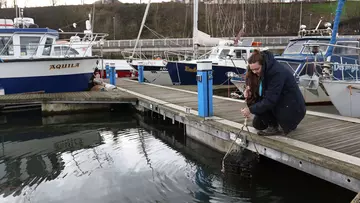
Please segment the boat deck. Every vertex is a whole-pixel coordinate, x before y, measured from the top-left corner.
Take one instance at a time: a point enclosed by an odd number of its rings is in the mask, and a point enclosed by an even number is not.
[[[309,111],[296,131],[290,133],[287,137],[279,136],[264,137],[256,135],[256,131],[251,127],[251,140],[260,145],[279,150],[288,155],[294,156],[304,161],[296,163],[297,167],[304,171],[319,170],[318,168],[307,169],[305,162],[312,163],[323,167],[330,170],[328,171],[318,171],[312,174],[319,177],[338,184],[358,192],[360,188],[360,119],[344,117],[341,116]],[[140,84],[138,82],[124,79],[117,79],[117,85],[123,91],[134,95],[143,100],[151,100],[159,106],[165,106],[185,111],[185,107],[189,107],[193,110],[192,113],[197,115],[197,109],[198,105],[196,92],[146,83]],[[214,116],[208,121],[215,125],[228,129],[236,127],[240,128],[244,120],[239,110],[247,105],[243,101],[222,97],[214,96],[213,100]],[[337,177],[330,177],[335,175],[330,172],[333,171],[338,172]],[[269,157],[276,160],[280,157]]]

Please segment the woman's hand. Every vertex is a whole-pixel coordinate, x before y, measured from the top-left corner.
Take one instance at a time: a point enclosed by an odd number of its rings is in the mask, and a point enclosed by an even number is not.
[[[246,99],[248,98],[251,97],[251,93],[250,88],[249,86],[246,86],[244,93],[245,100]]]
[[[242,113],[244,117],[249,118],[250,118],[251,113],[250,112],[249,108],[246,107],[246,108],[241,109],[241,113]]]

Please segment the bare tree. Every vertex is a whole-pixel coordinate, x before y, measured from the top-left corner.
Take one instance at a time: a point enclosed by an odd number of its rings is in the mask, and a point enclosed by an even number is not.
[[[7,6],[7,0],[0,0],[0,8],[6,8]]]
[[[59,0],[50,0],[52,5],[52,6],[56,6],[56,5],[58,1]]]

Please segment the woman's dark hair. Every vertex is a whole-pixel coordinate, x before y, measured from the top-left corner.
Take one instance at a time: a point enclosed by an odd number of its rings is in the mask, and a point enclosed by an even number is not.
[[[247,65],[247,70],[245,80],[246,87],[249,86],[250,88],[251,95],[246,99],[247,106],[249,106],[249,107],[256,102],[259,97],[259,77],[251,71],[250,67],[248,66]]]
[[[264,61],[263,56],[260,51],[261,50],[255,49],[251,55],[248,59],[248,63],[251,64],[258,62],[259,62],[260,66],[261,65],[265,64],[263,63]]]

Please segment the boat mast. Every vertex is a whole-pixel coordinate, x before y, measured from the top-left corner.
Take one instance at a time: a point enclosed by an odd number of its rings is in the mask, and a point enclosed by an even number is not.
[[[140,28],[134,48],[132,54],[130,58],[132,59],[134,55],[138,42],[142,32],[142,30],[144,26],[146,20],[150,5],[151,1],[152,0],[149,0],[144,14]]]
[[[193,13],[194,11],[193,18],[193,59],[196,59],[197,55],[198,47],[198,0],[193,0],[194,8]]]
[[[338,31],[338,28],[343,7],[346,1],[347,0],[338,0],[338,4],[335,17],[334,22],[332,33],[331,39],[330,41],[330,45],[329,47],[326,53],[325,57],[332,55],[333,49],[335,47],[331,46],[332,44],[333,46],[336,42],[336,39]]]
[[[17,2],[18,1],[14,0],[14,6],[16,13],[16,17],[14,18],[18,18],[18,9]]]
[[[91,26],[91,32],[93,33],[94,32],[94,28],[95,16],[95,7],[96,3],[94,1],[93,6],[92,17],[89,15]]]
[[[302,24],[301,25],[302,21],[302,9],[303,11],[302,7],[303,5],[301,0],[300,7],[300,13],[299,26],[299,30],[301,30],[301,26]]]
[[[245,5],[245,1],[243,1],[242,4],[242,26],[244,33],[245,31],[245,20],[246,16]]]

